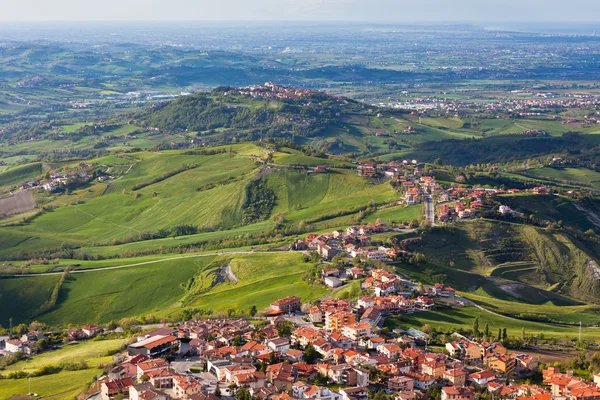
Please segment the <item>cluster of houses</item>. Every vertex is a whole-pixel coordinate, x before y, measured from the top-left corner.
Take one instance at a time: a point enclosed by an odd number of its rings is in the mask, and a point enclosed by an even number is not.
[[[352,258],[361,256],[373,260],[384,260],[393,258],[398,255],[398,249],[371,246],[371,242],[370,235],[388,232],[387,225],[381,221],[358,226],[351,226],[345,230],[336,230],[330,233],[316,234],[308,234],[304,240],[299,240],[294,243],[294,249],[298,250],[315,251],[324,259],[329,260],[338,255],[346,255]]]
[[[486,210],[485,199],[505,194],[514,194],[522,192],[518,189],[511,189],[505,190],[501,189],[479,188],[469,188],[460,187],[447,190],[442,193],[439,198],[441,203],[438,207],[438,221],[443,222],[458,219],[467,219],[476,216],[479,211]],[[538,186],[526,191],[537,195],[546,195],[551,193],[551,189],[546,186]],[[500,205],[497,210],[500,214],[507,215],[514,215],[517,213],[507,205]]]
[[[509,377],[526,376],[538,368],[538,361],[526,353],[510,353],[501,343],[471,340],[455,333],[446,345],[444,353],[427,350],[426,334],[416,330],[398,331],[394,337],[379,335],[372,310],[375,299],[358,299],[363,314],[358,319],[355,307],[345,300],[329,300],[311,308],[308,316],[312,323],[294,328],[290,334],[280,335],[277,326],[287,318],[282,314],[275,313],[267,324],[258,328],[244,319],[188,321],[174,328],[162,328],[141,337],[128,347],[128,352],[101,382],[102,400],[109,400],[120,396],[131,399],[154,399],[214,400],[216,389],[208,390],[211,385],[233,391],[245,388],[253,398],[271,400],[317,399],[334,400],[367,400],[369,392],[383,389],[397,400],[427,400],[427,389],[436,386],[441,387],[441,400],[472,400],[486,391],[496,398],[524,400],[597,400],[600,396],[600,375],[596,375],[591,383],[553,367],[543,371],[543,385],[510,382]],[[186,343],[204,374],[177,371],[161,358],[162,349],[180,347]],[[301,305],[300,299],[292,296],[273,303],[271,309],[287,312],[298,311]],[[451,295],[449,288],[439,285],[429,289]],[[206,385],[206,372],[213,377],[213,384]],[[142,348],[150,350],[143,354]]]
[[[79,171],[70,171],[62,174],[55,171],[50,172],[48,180],[42,181],[38,180],[26,182],[20,185],[21,190],[25,190],[41,188],[48,191],[55,191],[62,185],[64,185],[74,178],[85,179],[89,179],[89,172],[86,168],[91,166],[82,162],[79,167]]]
[[[378,164],[374,162],[367,162],[359,164],[357,168],[357,171],[360,176],[367,177],[377,177],[384,176],[388,178],[395,178],[403,174],[407,167],[412,166],[418,166],[418,160],[404,160],[400,163],[395,161],[387,163]]]
[[[0,338],[0,353],[19,353],[26,357],[33,356],[37,354],[40,349],[39,342],[42,340],[48,340],[48,337],[44,333],[37,331],[30,331],[30,332],[23,334],[19,337],[10,337]],[[102,328],[95,325],[87,325],[80,328],[68,329],[66,333],[68,341],[76,341],[90,339],[103,332]]]
[[[251,86],[248,88],[240,89],[239,94],[251,97],[252,98],[281,99],[289,100],[300,99],[310,95],[311,91],[292,87],[282,86],[271,82],[267,82],[263,85]]]

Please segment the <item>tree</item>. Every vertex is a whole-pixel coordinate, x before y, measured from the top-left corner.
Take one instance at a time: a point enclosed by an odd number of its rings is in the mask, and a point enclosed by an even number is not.
[[[503,329],[499,328],[498,333],[498,339],[496,340],[501,341],[502,339],[502,330]]]
[[[594,237],[595,235],[595,231],[593,229],[589,229],[584,233],[589,237]]]
[[[485,325],[484,331],[484,335],[485,337],[489,337],[490,333],[489,325],[487,322]]]
[[[251,396],[249,391],[245,388],[241,388],[238,392],[236,398],[237,396],[237,400],[251,400],[252,397]]]
[[[473,322],[473,333],[475,337],[479,336],[479,318],[480,317],[476,316]]]
[[[424,283],[420,282],[418,284],[418,291],[421,296],[424,292],[424,289],[423,284]]]
[[[432,329],[430,325],[428,324],[426,324],[422,326],[422,331],[427,334],[430,334],[432,331]]]
[[[507,329],[505,328],[503,328],[502,339],[505,340],[507,339]]]
[[[309,343],[305,349],[304,354],[304,359],[307,364],[312,364],[319,358],[319,354],[311,343]]]
[[[250,316],[254,317],[257,313],[257,307],[254,305],[252,305],[249,312]]]

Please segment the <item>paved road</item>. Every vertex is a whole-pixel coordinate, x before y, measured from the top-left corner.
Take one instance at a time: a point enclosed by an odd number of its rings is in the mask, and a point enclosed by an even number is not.
[[[425,209],[427,223],[428,222],[430,225],[434,225],[435,219],[435,212],[434,201],[431,195],[427,195],[425,200],[426,210]]]

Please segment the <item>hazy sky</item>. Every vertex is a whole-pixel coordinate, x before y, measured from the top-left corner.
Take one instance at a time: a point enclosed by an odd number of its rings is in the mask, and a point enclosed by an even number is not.
[[[0,0],[0,20],[9,21],[123,20],[310,20],[314,21],[329,20],[399,22],[422,21],[466,21],[470,22],[523,21],[600,22],[600,1],[596,0],[322,0]]]

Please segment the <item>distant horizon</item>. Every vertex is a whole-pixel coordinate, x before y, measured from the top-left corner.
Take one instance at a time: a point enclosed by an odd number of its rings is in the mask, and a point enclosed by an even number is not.
[[[180,29],[222,28],[227,29],[231,28],[250,29],[254,27],[293,28],[308,26],[325,28],[362,27],[400,27],[425,29],[429,28],[454,27],[470,27],[483,30],[538,34],[590,36],[596,31],[600,32],[600,22],[546,21],[430,21],[378,21],[306,20],[190,20],[146,20],[71,20],[59,21],[55,20],[37,21],[26,20],[20,21],[3,21],[0,25],[0,31],[9,36],[15,36],[22,32],[32,36],[48,33],[50,34],[59,33],[70,36],[68,29],[75,27],[82,33],[89,31],[114,28],[125,29],[148,28],[153,26],[172,27],[176,23]],[[29,37],[23,40],[40,40]]]
[[[597,23],[600,12],[600,2],[591,0],[570,0],[568,4],[561,0],[492,0],[485,2],[478,0],[422,0],[417,3],[406,0],[223,0],[216,2],[209,0],[105,0],[101,2],[82,2],[78,0],[3,0],[0,21],[32,22],[49,21],[59,22],[72,21],[86,22],[97,21],[143,21],[152,22],[163,21],[180,22],[184,21],[205,22],[265,22],[270,21],[289,22],[316,21],[374,23],[432,23],[436,22],[507,23],[535,23],[540,22],[555,23],[559,21],[567,23]]]

